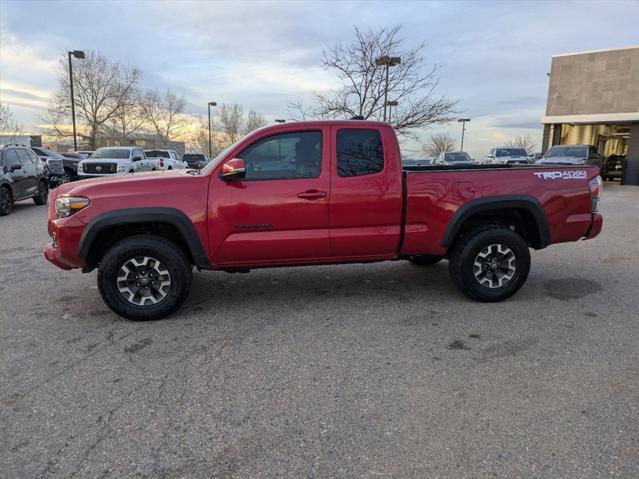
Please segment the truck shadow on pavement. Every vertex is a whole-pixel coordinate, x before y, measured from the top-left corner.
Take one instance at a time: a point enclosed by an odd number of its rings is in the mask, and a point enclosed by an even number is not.
[[[387,262],[374,265],[344,265],[280,268],[255,270],[248,274],[229,274],[221,272],[209,272],[195,273],[192,291],[184,306],[196,310],[203,310],[210,307],[219,308],[257,308],[269,306],[307,307],[311,305],[320,305],[346,303],[351,305],[356,302],[363,305],[382,302],[405,302],[414,301],[416,297],[458,300],[463,297],[454,287],[448,277],[447,263],[424,267],[414,266],[405,262]]]

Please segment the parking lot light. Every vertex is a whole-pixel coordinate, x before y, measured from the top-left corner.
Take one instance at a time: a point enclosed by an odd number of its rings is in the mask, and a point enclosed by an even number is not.
[[[388,87],[389,75],[389,67],[394,66],[401,64],[401,57],[384,55],[380,57],[375,60],[375,65],[380,66],[386,66],[385,79],[384,100],[383,121],[387,120]]]
[[[209,150],[209,158],[211,158],[212,154],[212,149],[211,128],[211,106],[217,106],[217,103],[214,101],[210,101],[207,106],[208,112],[208,128]]]
[[[457,121],[462,123],[462,127],[461,142],[460,151],[463,151],[464,138],[465,128],[465,123],[472,121],[468,118],[462,118]]]
[[[76,130],[75,111],[74,98],[73,79],[72,62],[71,58],[73,57],[77,59],[84,59],[85,55],[84,51],[77,50],[73,50],[68,52],[69,71],[70,81],[71,108],[72,112],[73,137],[74,147],[74,151],[78,151],[77,142]]]

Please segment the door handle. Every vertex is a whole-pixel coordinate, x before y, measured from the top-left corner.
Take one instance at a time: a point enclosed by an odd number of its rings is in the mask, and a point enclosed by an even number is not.
[[[313,200],[323,198],[327,196],[327,193],[325,192],[314,189],[310,190],[308,190],[304,192],[298,193],[297,197],[304,199]]]

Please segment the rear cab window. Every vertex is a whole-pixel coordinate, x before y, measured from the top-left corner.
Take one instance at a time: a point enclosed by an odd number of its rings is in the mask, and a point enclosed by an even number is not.
[[[375,129],[354,128],[338,129],[337,136],[337,143],[336,147],[337,155],[337,169],[339,177],[352,177],[369,175],[382,172],[384,168],[384,156],[382,139],[379,131]]]

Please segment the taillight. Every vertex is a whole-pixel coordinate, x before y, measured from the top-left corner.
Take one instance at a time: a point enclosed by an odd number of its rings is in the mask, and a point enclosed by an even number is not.
[[[594,213],[598,211],[599,204],[601,192],[602,192],[603,184],[601,176],[597,176],[589,181],[589,187],[591,196],[592,206],[592,212]]]
[[[164,163],[163,159],[160,159],[160,168],[163,168],[164,167]]]

